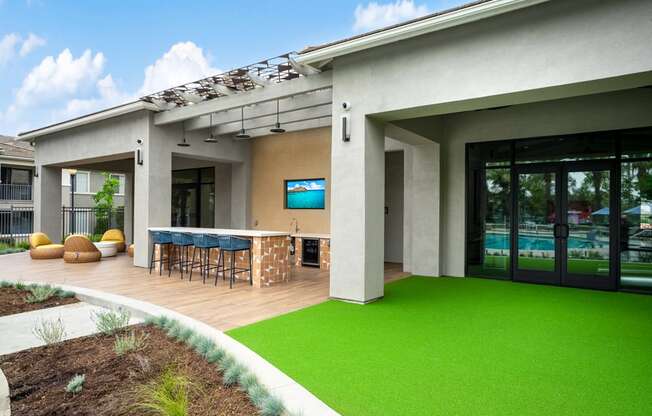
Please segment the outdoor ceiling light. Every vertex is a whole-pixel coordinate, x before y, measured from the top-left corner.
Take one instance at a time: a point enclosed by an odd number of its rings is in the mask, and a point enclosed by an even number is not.
[[[186,141],[185,126],[185,120],[182,124],[182,135],[183,137],[182,142],[177,143],[177,146],[182,147],[188,147],[191,145]]]
[[[236,138],[243,139],[247,139],[251,137],[250,135],[246,133],[246,131],[244,127],[244,107],[241,107],[241,128],[238,134],[235,135]]]
[[[209,143],[217,143],[218,139],[214,137],[213,132],[213,126],[212,122],[213,118],[213,114],[212,111],[209,115],[209,135],[205,140],[204,138],[204,142]]]
[[[284,133],[286,130],[282,128],[279,119],[279,99],[277,99],[276,102],[276,120],[275,127],[270,129],[270,132],[275,133]]]

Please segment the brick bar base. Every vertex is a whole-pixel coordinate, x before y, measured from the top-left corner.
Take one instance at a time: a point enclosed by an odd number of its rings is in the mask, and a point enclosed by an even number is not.
[[[290,249],[290,238],[286,236],[276,236],[274,237],[253,237],[251,250],[252,260],[252,280],[255,287],[269,286],[278,283],[290,281],[290,261],[289,257]],[[235,265],[239,268],[249,268],[249,258],[247,252],[243,251],[235,252]],[[219,252],[216,248],[210,252],[210,263],[217,264]],[[225,267],[229,269],[231,262],[231,253],[225,253]],[[239,273],[235,276],[239,280],[249,280],[249,273]],[[160,256],[158,245],[155,251],[155,259]],[[163,269],[167,272],[167,260],[164,260]],[[163,252],[164,259],[167,259],[167,251],[164,247]],[[192,257],[193,247],[190,247],[189,252]],[[155,267],[158,272],[158,262]],[[199,254],[197,254],[197,261],[199,258]]]

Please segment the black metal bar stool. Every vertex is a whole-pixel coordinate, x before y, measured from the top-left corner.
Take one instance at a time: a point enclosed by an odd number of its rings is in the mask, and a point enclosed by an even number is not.
[[[167,247],[167,256],[168,268],[170,268],[171,253],[170,252],[170,246],[172,243],[172,237],[170,232],[162,231],[150,231],[152,243],[151,253],[150,260],[149,273],[151,274],[154,265],[157,261],[159,264],[159,275],[163,274],[162,273],[162,269],[164,257],[163,256],[163,249]],[[159,258],[155,260],[155,251],[157,244],[159,247]]]
[[[220,270],[221,270],[224,278],[226,272],[230,272],[230,288],[232,288],[235,278],[238,273],[249,273],[249,282],[251,286],[253,284],[252,275],[252,264],[251,241],[252,240],[240,238],[233,236],[219,236],[220,252],[218,259],[218,269],[216,275],[215,284],[217,284],[217,278]],[[244,251],[248,252],[249,263],[249,267],[236,267],[235,262],[235,252]],[[224,257],[230,253],[231,254],[230,268],[225,268]]]
[[[174,259],[171,263],[169,269],[169,276],[171,275],[171,271],[174,266],[178,265],[180,269],[181,279],[183,279],[183,274],[184,268],[188,268],[191,264],[189,257],[189,250],[193,243],[193,239],[191,234],[179,232],[171,232],[172,240],[172,252],[175,252],[179,255],[175,255]]]
[[[203,282],[204,284],[209,275],[211,269],[218,269],[218,265],[210,265],[210,253],[211,249],[215,249],[220,247],[220,241],[218,236],[207,234],[194,234],[193,239],[194,247],[192,256],[192,260],[190,268],[190,282],[192,279],[192,274],[194,269],[199,267]],[[197,251],[199,248],[199,262],[195,262]],[[217,277],[217,270],[216,272],[216,279]]]

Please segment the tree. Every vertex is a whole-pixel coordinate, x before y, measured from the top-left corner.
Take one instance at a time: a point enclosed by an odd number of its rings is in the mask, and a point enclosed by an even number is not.
[[[110,217],[113,206],[114,195],[119,191],[119,181],[117,178],[113,177],[107,172],[103,172],[104,182],[102,187],[93,197],[95,204],[96,221],[95,234],[102,234],[110,227]]]

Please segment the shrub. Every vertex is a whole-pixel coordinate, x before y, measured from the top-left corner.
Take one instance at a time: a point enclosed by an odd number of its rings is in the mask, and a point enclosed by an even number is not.
[[[215,348],[208,353],[207,353],[206,357],[205,357],[208,362],[212,364],[215,364],[221,361],[225,355],[225,352],[222,348],[216,347]]]
[[[266,389],[262,386],[257,383],[251,386],[247,391],[248,396],[254,405],[260,409],[265,401],[269,394]]]
[[[48,285],[38,286],[40,285],[29,286],[29,293],[25,300],[29,303],[41,303],[56,295],[59,290]]]
[[[139,394],[142,401],[137,406],[163,416],[186,416],[188,413],[189,395],[189,391],[192,385],[187,377],[176,372],[175,370],[168,368],[154,381],[141,387]]]
[[[47,345],[57,343],[62,341],[66,334],[65,331],[65,327],[60,317],[56,319],[48,320],[40,319],[32,329],[33,334]]]
[[[19,282],[14,283],[14,288],[18,290],[25,290],[27,289],[27,285],[22,282],[19,281]]]
[[[283,405],[281,401],[277,398],[273,396],[269,395],[263,400],[262,406],[260,408],[260,416],[281,416],[285,410]]]
[[[29,250],[30,248],[30,244],[28,241],[25,241],[14,244],[17,249],[18,248],[25,250]]]
[[[195,335],[194,331],[189,328],[183,327],[180,326],[176,337],[179,341],[186,342],[190,340],[191,338],[195,336]]]
[[[66,392],[75,394],[81,392],[83,388],[83,385],[85,381],[85,376],[86,375],[82,374],[80,375],[76,375],[72,377],[66,386],[65,389]]]
[[[59,297],[64,298],[70,298],[75,296],[75,292],[61,289],[57,289],[56,295]]]
[[[223,376],[223,385],[230,386],[236,384],[239,380],[241,376],[245,373],[246,370],[241,364],[235,363],[230,366],[224,371]]]
[[[3,280],[1,281],[0,282],[0,288],[10,288],[14,287],[14,285],[13,283],[8,281]]]
[[[144,348],[147,342],[148,334],[142,333],[140,335],[136,335],[135,331],[132,330],[129,334],[123,335],[117,335],[114,344],[114,350],[117,355],[122,355],[128,352],[136,351],[140,350]]]
[[[113,335],[128,324],[130,319],[130,312],[120,308],[116,311],[112,310],[104,311],[93,311],[91,318],[94,321],[99,332],[108,335]]]

